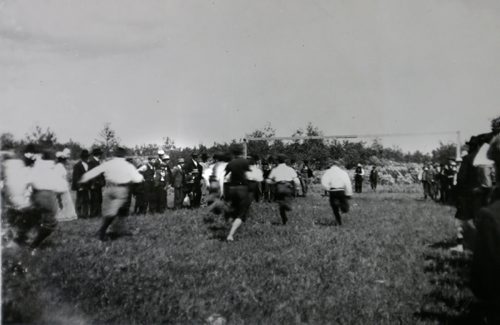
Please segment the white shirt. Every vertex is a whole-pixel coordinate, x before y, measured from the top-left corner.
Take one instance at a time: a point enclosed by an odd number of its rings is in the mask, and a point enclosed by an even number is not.
[[[86,182],[96,177],[101,174],[103,174],[107,181],[117,184],[126,184],[131,182],[136,183],[141,183],[144,179],[143,177],[133,165],[128,162],[123,158],[116,157],[105,162],[85,173],[80,181],[81,182]]]
[[[9,203],[13,205],[15,209],[20,209],[28,207],[30,204],[30,199],[31,191],[30,182],[31,172],[30,167],[26,167],[23,161],[19,159],[8,159],[3,162],[3,170],[5,178],[5,182],[4,184],[8,200]]]
[[[345,196],[352,196],[352,187],[350,179],[348,173],[337,166],[333,166],[325,172],[321,179],[321,183],[323,187],[327,190],[333,190],[331,189],[339,190],[341,189],[345,191]]]
[[[31,168],[31,184],[35,189],[42,190],[48,190],[60,193],[68,191],[68,184],[66,179],[62,178],[60,172],[56,167],[55,161],[47,160],[37,159],[34,164]]]
[[[288,166],[284,163],[280,164],[276,167],[272,169],[269,175],[268,179],[269,179],[275,182],[284,182],[293,181],[296,185],[300,185],[300,182],[297,175],[296,171],[292,168]]]
[[[263,177],[263,173],[259,166],[255,165],[251,165],[250,167],[250,171],[248,171],[246,172],[246,176],[248,180],[253,181],[261,182],[264,180]]]
[[[82,161],[81,161],[83,166],[86,172],[87,170],[88,172],[88,164],[86,162]]]

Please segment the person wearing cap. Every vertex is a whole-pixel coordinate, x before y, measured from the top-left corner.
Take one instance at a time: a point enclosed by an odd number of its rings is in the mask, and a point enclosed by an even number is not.
[[[225,177],[229,176],[227,199],[230,203],[231,208],[225,216],[232,220],[231,228],[226,240],[231,243],[234,239],[234,235],[241,225],[247,218],[248,212],[251,202],[246,173],[250,171],[250,166],[248,161],[243,155],[243,151],[242,147],[238,145],[234,145],[231,149],[232,153],[235,158],[228,163],[225,168]]]
[[[139,183],[143,181],[143,177],[134,166],[125,159],[126,152],[125,148],[117,147],[113,158],[90,170],[82,176],[80,183],[86,183],[102,175],[106,181],[106,186],[103,197],[104,204],[102,224],[98,232],[99,239],[104,241],[108,239],[106,232],[111,223],[118,217],[123,218],[128,216],[130,205],[130,199],[129,192],[131,183]]]
[[[485,314],[487,324],[500,324],[500,190],[498,183],[492,194],[490,203],[479,211],[476,222],[477,234],[473,251],[473,257],[471,277],[471,287],[473,292],[478,299]],[[500,135],[496,135],[491,142],[487,154],[488,159],[493,160],[496,171],[497,176],[500,172]]]
[[[89,184],[90,188],[90,217],[97,217],[101,216],[102,210],[102,205],[103,201],[102,190],[105,185],[105,178],[101,175],[95,179]],[[92,156],[89,158],[88,163],[89,170],[90,170],[100,165],[103,152],[100,148],[94,148],[92,151]]]
[[[193,152],[190,159],[186,162],[185,166],[187,193],[190,196],[191,206],[195,208],[199,207],[201,204],[201,198],[202,194],[201,185],[203,170],[203,168],[199,161],[199,157],[197,152]]]
[[[142,174],[144,178],[143,189],[143,205],[140,212],[146,214],[149,210],[150,213],[156,213],[157,203],[157,196],[155,192],[154,180],[155,170],[155,157],[149,156],[145,164],[138,168],[138,171]]]
[[[61,202],[62,206],[57,215],[57,219],[60,221],[69,221],[77,219],[77,216],[72,198],[71,197],[69,185],[67,189],[63,194],[61,194],[59,198]],[[70,153],[69,149],[66,148],[62,151],[56,153],[56,160],[55,169],[59,177],[66,183],[68,182],[68,178],[66,166]]]
[[[308,160],[304,160],[300,171],[302,183],[301,181],[302,191],[302,192],[304,196],[307,194],[310,183],[311,177],[312,179],[314,175],[312,170],[309,164]]]
[[[291,201],[295,188],[300,186],[300,182],[296,170],[286,164],[286,155],[278,155],[278,165],[274,168],[271,171],[268,178],[268,182],[275,184],[275,197],[279,207],[279,211],[283,226],[288,222],[287,211],[292,211],[291,205]]]
[[[358,193],[362,193],[362,186],[364,173],[364,169],[363,169],[361,164],[359,162],[355,170],[355,174],[354,178],[355,182],[355,192]]]
[[[328,162],[331,167],[324,173],[321,179],[321,183],[324,188],[329,194],[329,201],[333,211],[334,216],[338,225],[342,225],[342,220],[340,212],[345,213],[349,211],[349,204],[348,200],[352,197],[352,188],[351,181],[347,172],[340,168],[340,162],[332,160]]]
[[[186,194],[185,191],[185,183],[184,158],[178,158],[177,165],[172,169],[172,173],[171,184],[174,189],[174,209],[178,209],[182,208],[183,201]]]
[[[154,191],[156,196],[156,212],[160,213],[164,213],[167,206],[167,197],[168,175],[166,169],[162,165],[161,161],[155,161],[154,187]]]
[[[76,212],[78,218],[88,218],[90,215],[90,190],[88,184],[80,184],[79,182],[82,176],[89,170],[88,163],[89,153],[87,149],[82,149],[80,156],[80,160],[73,166],[72,183],[72,190],[76,192]]]

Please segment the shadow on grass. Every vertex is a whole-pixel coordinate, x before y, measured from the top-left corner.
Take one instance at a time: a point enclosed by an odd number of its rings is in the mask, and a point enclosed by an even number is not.
[[[429,282],[432,286],[431,291],[424,296],[423,303],[419,311],[415,313],[415,316],[422,321],[437,322],[441,324],[481,324],[481,318],[471,292],[468,288],[469,278],[469,272],[471,264],[471,256],[467,253],[454,253],[448,250],[455,245],[455,241],[441,241],[428,246],[429,250],[425,253],[424,257],[425,265],[423,269],[428,276]]]

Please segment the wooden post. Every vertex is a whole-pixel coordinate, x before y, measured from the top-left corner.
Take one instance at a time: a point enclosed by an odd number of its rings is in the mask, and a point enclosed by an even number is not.
[[[456,152],[456,159],[461,158],[461,140],[460,131],[457,131],[457,135]]]

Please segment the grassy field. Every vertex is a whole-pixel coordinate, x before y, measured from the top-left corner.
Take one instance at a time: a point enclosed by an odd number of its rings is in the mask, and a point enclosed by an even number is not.
[[[253,204],[250,218],[240,229],[233,244],[220,240],[227,232],[220,219],[212,220],[205,210],[168,211],[163,215],[131,216],[128,222],[135,235],[104,243],[97,240],[95,234],[100,220],[80,220],[62,223],[47,245],[34,256],[3,251],[3,320],[55,324],[156,324],[160,323],[203,324],[210,315],[219,313],[231,324],[431,324],[458,321],[471,305],[472,295],[466,286],[469,255],[455,256],[447,250],[454,238],[453,209],[430,201],[423,201],[418,189],[407,187],[398,190],[388,189],[376,194],[369,192],[353,197],[351,213],[344,215],[344,226],[333,226],[333,216],[326,197],[321,197],[319,188],[306,198],[296,198],[288,226],[275,225],[279,221],[277,205],[268,203]],[[21,260],[22,268],[12,265]]]

